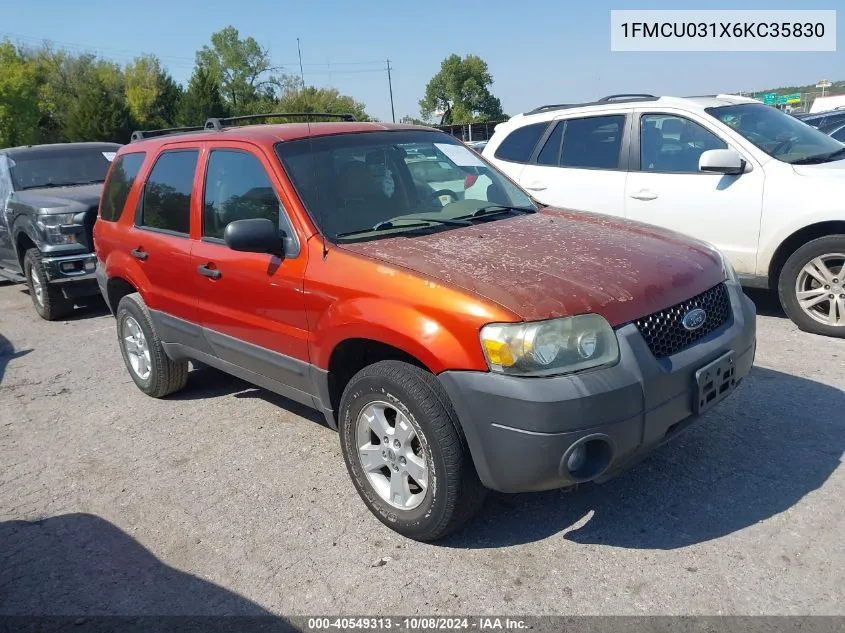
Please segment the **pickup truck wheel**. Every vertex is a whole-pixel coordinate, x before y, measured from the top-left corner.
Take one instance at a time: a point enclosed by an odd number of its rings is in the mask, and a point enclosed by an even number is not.
[[[845,235],[832,235],[812,240],[795,251],[784,264],[778,283],[780,301],[789,318],[805,331],[834,337],[845,338]]]
[[[29,291],[35,310],[44,319],[50,321],[58,320],[73,310],[73,302],[64,297],[59,289],[48,283],[46,271],[41,258],[41,252],[34,248],[26,252],[24,258],[24,272]]]
[[[344,391],[340,405],[339,428],[342,452],[352,481],[363,500],[376,517],[393,530],[415,540],[430,541],[442,538],[459,527],[481,507],[486,492],[477,476],[455,413],[447,395],[435,377],[425,370],[401,361],[381,361],[363,369],[352,378]]]
[[[188,361],[173,361],[166,354],[154,326],[148,309],[138,293],[133,293],[123,297],[120,301],[116,313],[118,340],[122,356],[131,377],[140,390],[153,397],[160,398],[181,390],[187,382],[188,374]]]

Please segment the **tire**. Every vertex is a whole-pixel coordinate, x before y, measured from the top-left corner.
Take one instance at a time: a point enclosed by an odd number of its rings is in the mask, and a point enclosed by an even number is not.
[[[845,235],[832,235],[813,240],[798,248],[785,262],[778,279],[778,292],[781,305],[788,316],[802,331],[845,339],[845,265]],[[804,267],[817,258],[821,258],[826,266],[820,275],[827,278],[825,284],[804,272]],[[802,306],[798,298],[799,284],[804,290],[806,298],[823,300],[814,306],[809,311]],[[836,307],[833,321],[830,316],[830,307],[833,302]]]
[[[44,319],[50,321],[58,320],[70,313],[73,309],[74,305],[72,301],[64,297],[59,289],[53,284],[48,284],[46,271],[40,251],[34,248],[26,252],[24,258],[24,272],[31,299],[36,312]]]
[[[161,398],[181,390],[186,385],[188,377],[188,360],[173,361],[166,354],[154,326],[148,309],[138,293],[133,293],[123,297],[119,302],[116,312],[118,343],[125,363],[131,377],[141,391],[154,398]],[[139,330],[143,337],[143,345],[137,334]],[[131,344],[127,338],[133,339]]]
[[[442,538],[457,529],[481,508],[486,492],[477,475],[455,412],[447,395],[435,377],[425,370],[401,361],[390,360],[376,363],[361,370],[351,379],[342,396],[339,415],[339,432],[343,456],[352,481],[365,504],[380,521],[402,535],[420,541],[432,541]],[[383,484],[388,473],[392,482],[400,462],[406,464],[412,460],[417,464],[424,460],[426,479],[424,491],[413,496],[415,507],[400,508],[390,502],[376,487],[375,480]],[[362,413],[384,406],[385,420],[393,416],[394,425],[386,446],[369,428]],[[365,433],[369,437],[374,461],[387,453],[381,473],[369,468],[370,476],[365,470],[359,447],[366,444],[359,432]],[[394,453],[389,450],[400,437],[405,438],[408,423],[416,439],[406,443]],[[417,490],[423,486],[412,479],[403,479],[408,485],[405,490]],[[402,451],[413,451],[416,457],[403,462]],[[388,483],[388,497],[392,491],[392,483]],[[397,461],[389,462],[391,454]],[[376,447],[373,439],[379,439]]]

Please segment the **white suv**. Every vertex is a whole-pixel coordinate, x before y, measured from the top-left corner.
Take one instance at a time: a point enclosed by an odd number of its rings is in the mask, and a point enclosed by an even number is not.
[[[777,290],[785,312],[803,330],[845,338],[845,145],[777,109],[748,98],[726,95],[687,98],[657,97],[650,95],[614,95],[589,104],[543,106],[499,125],[482,154],[544,204],[615,215],[669,228],[715,244],[728,258],[746,286]]]

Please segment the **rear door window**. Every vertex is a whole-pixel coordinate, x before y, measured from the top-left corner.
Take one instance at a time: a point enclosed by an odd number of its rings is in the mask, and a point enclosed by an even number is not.
[[[561,167],[602,169],[613,170],[619,168],[622,140],[625,124],[625,114],[574,119],[567,119],[564,131],[560,162]]]
[[[194,176],[198,159],[198,149],[189,150],[172,150],[163,152],[156,162],[146,182],[138,225],[147,228],[182,235],[188,235],[190,226],[190,207]]]
[[[523,163],[528,162],[538,142],[551,122],[545,122],[528,125],[518,128],[510,133],[502,142],[496,150],[494,154],[496,158],[512,162]]]
[[[121,215],[130,191],[146,156],[143,152],[122,154],[115,161],[104,187],[100,212],[100,219],[108,221],[117,221]]]

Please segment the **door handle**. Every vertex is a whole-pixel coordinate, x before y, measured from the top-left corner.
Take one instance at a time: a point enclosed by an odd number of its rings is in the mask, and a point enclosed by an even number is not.
[[[630,195],[631,198],[644,201],[649,201],[658,198],[657,194],[649,190],[642,190],[636,193]]]
[[[202,275],[212,279],[218,279],[222,277],[222,272],[219,270],[210,268],[206,265],[200,265],[197,270]]]
[[[130,252],[132,256],[139,260],[146,260],[148,257],[148,253],[139,248],[135,249],[132,249]]]
[[[525,184],[525,188],[533,191],[541,191],[546,189],[547,187],[545,183],[539,181],[535,181],[531,183],[526,185]]]

